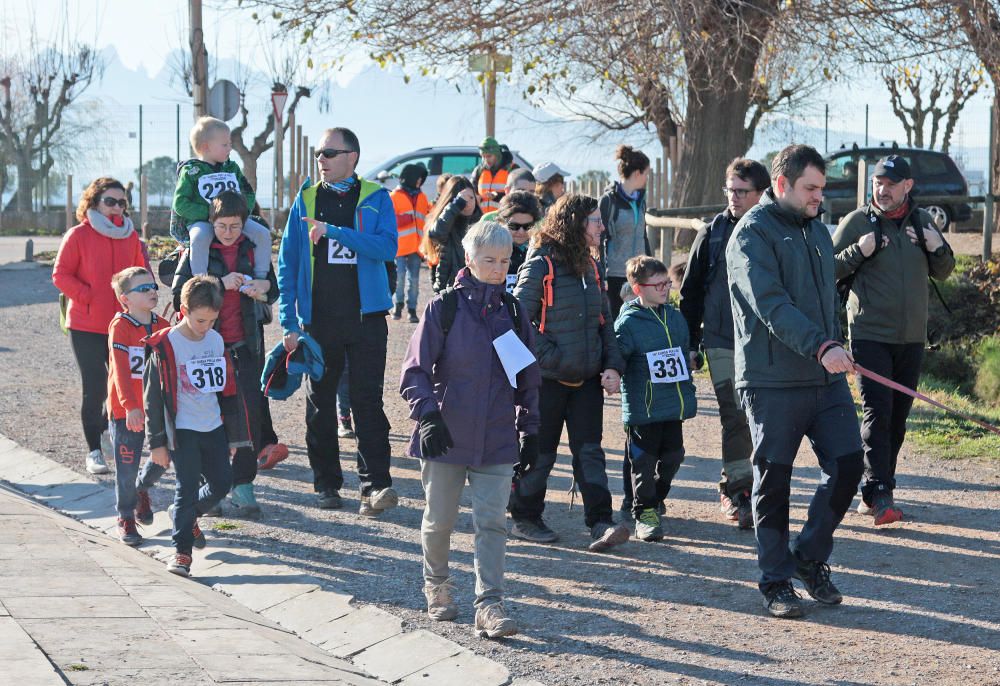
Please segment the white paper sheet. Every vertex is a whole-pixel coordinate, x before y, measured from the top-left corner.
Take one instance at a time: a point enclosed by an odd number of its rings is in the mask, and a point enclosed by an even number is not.
[[[516,389],[516,374],[536,361],[533,354],[523,343],[514,331],[510,330],[493,341],[493,345],[497,352],[512,387]]]

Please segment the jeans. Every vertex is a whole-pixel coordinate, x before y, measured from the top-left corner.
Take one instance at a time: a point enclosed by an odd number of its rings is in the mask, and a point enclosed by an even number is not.
[[[233,484],[238,485],[252,483],[257,475],[257,453],[264,446],[261,442],[261,406],[263,397],[260,381],[262,370],[262,361],[256,351],[247,345],[236,344],[228,348],[233,360],[236,377],[246,408],[248,426],[253,447],[244,447],[237,450],[232,462]]]
[[[633,514],[637,517],[643,509],[655,509],[667,498],[673,479],[684,459],[682,421],[677,420],[627,426],[626,456],[631,466],[632,490],[634,494]]]
[[[467,479],[471,490],[474,537],[475,607],[482,607],[501,601],[503,597],[503,582],[507,533],[505,512],[510,494],[510,477],[513,466],[505,464],[475,467],[437,462],[433,460],[421,460],[421,478],[425,494],[425,505],[421,527],[424,578],[427,585],[437,585],[449,579],[449,557],[451,536],[458,516],[461,494]]]
[[[861,490],[863,498],[870,506],[875,490],[893,491],[896,485],[895,476],[898,455],[905,439],[906,423],[913,401],[911,396],[895,391],[865,377],[860,377],[860,389],[863,411],[861,434],[864,452],[865,480]],[[910,388],[916,388],[919,380],[924,350],[924,343],[890,344],[865,340],[853,340],[852,353],[856,361],[864,367]]]
[[[542,517],[548,477],[556,461],[556,455],[564,423],[568,433],[575,481],[581,490],[586,526],[591,527],[600,522],[613,523],[611,498],[606,471],[606,457],[601,445],[603,430],[603,393],[599,378],[594,376],[578,387],[570,387],[551,379],[543,379],[539,397],[540,427],[538,436],[539,454],[537,463],[518,473],[514,479],[509,508],[513,519],[536,519]]]
[[[752,503],[759,564],[762,574],[758,585],[763,592],[774,584],[790,580],[796,568],[796,561],[789,547],[789,504],[793,463],[803,437],[808,437],[819,462],[821,473],[820,482],[809,505],[807,519],[794,545],[794,550],[802,559],[826,562],[832,552],[833,534],[853,500],[862,472],[861,439],[852,398],[846,379],[826,386],[740,389],[740,396],[746,409],[754,446]]]
[[[314,487],[317,492],[340,489],[344,484],[340,460],[336,398],[345,363],[350,365],[349,393],[357,443],[357,462],[362,494],[391,486],[389,431],[390,427],[383,408],[383,383],[386,360],[388,327],[385,317],[364,317],[340,327],[330,327],[336,333],[327,340],[320,341],[325,363],[325,371],[321,381],[309,381],[306,410],[306,445],[310,464],[314,474]]]
[[[137,503],[136,484],[139,471],[141,454],[145,436],[145,432],[135,432],[128,430],[124,419],[112,419],[108,426],[114,450],[114,457],[116,469],[115,479],[116,507],[120,518],[127,519],[133,519]]]
[[[397,269],[397,286],[394,296],[395,304],[402,304],[404,300],[404,282],[405,284],[405,301],[407,310],[415,310],[417,306],[419,289],[419,278],[421,263],[421,258],[419,253],[412,254],[395,258]]]
[[[719,416],[722,427],[722,466],[719,490],[730,497],[752,488],[753,474],[750,458],[754,449],[746,416],[736,393],[735,380],[734,350],[722,348],[708,348],[706,352],[712,382],[719,407]]]
[[[173,542],[177,553],[190,555],[193,547],[193,527],[197,518],[217,505],[230,490],[232,483],[232,471],[229,458],[229,445],[224,427],[220,426],[209,433],[182,429],[176,430],[176,449],[170,453],[176,476],[173,521]],[[201,485],[202,476],[205,483]]]
[[[101,446],[101,435],[108,427],[108,420],[105,406],[107,395],[109,348],[107,335],[80,331],[70,329],[69,333],[71,346],[80,372],[82,384],[82,398],[80,415],[88,451],[100,450]]]

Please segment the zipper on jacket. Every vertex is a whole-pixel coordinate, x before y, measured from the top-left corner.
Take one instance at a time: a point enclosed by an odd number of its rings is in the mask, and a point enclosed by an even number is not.
[[[773,358],[772,337],[772,333],[768,328],[768,358],[769,366],[773,366]]]
[[[668,345],[673,348],[672,339],[669,329],[666,323],[667,317],[667,311],[664,306],[664,318],[661,320],[655,310],[650,309],[650,311],[656,319],[663,327],[668,339]],[[680,386],[680,381],[675,382],[675,389],[678,395],[680,406],[680,418],[683,419],[684,413],[684,401],[682,392]],[[686,367],[689,361],[684,360]],[[649,413],[647,410],[647,417]]]

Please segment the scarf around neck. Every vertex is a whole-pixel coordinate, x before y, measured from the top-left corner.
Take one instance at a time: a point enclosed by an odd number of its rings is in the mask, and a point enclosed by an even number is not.
[[[123,217],[123,222],[121,226],[117,226],[107,217],[94,209],[88,209],[86,213],[87,220],[94,229],[99,233],[109,238],[117,240],[127,238],[133,233],[134,229],[132,220],[128,217]]]
[[[339,194],[343,195],[349,192],[357,182],[358,178],[353,173],[350,177],[334,183],[322,182],[326,188]]]

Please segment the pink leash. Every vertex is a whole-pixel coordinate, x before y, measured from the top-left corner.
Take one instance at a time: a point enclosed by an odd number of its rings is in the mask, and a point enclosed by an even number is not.
[[[876,382],[892,389],[928,403],[970,421],[991,432],[1000,435],[1000,428],[994,426],[979,419],[947,406],[923,394],[867,369],[855,363],[854,366],[858,373]]]

